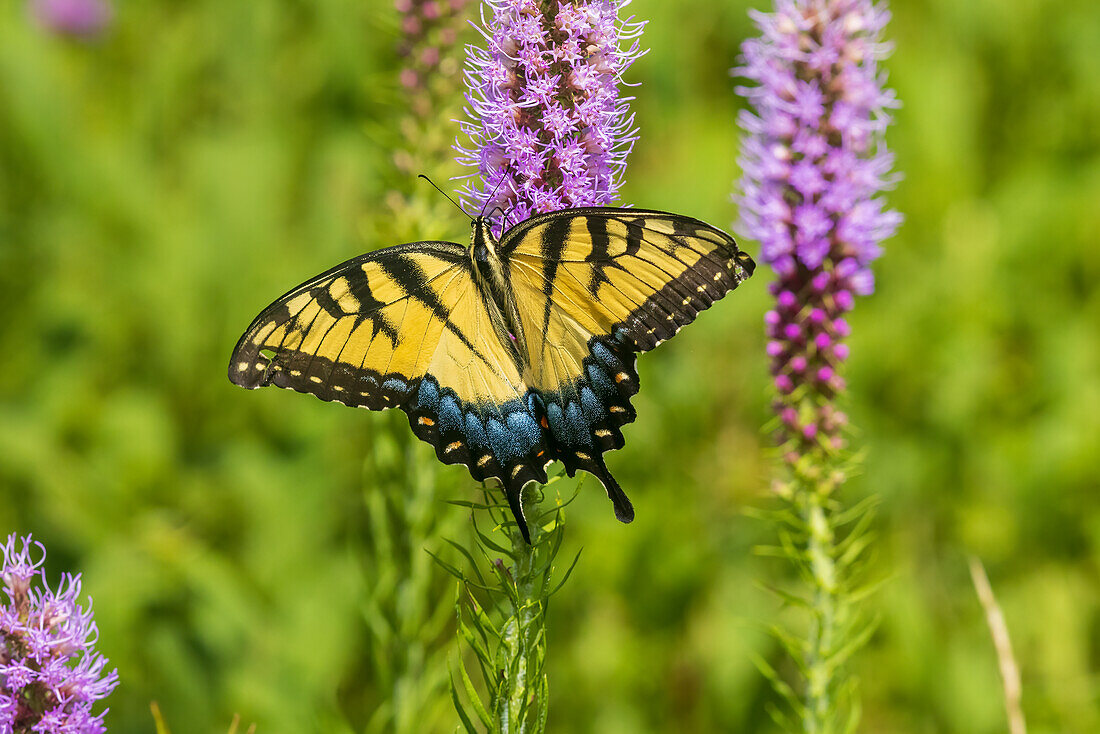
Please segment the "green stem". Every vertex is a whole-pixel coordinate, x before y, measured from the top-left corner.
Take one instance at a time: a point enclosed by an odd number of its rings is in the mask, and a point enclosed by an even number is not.
[[[545,672],[546,648],[546,615],[554,563],[563,538],[562,510],[565,504],[558,504],[553,521],[539,522],[543,490],[534,488],[524,495],[523,507],[531,529],[531,543],[526,542],[512,520],[507,504],[496,504],[488,493],[486,509],[496,528],[486,536],[475,524],[477,553],[491,565],[491,574],[476,572],[476,581],[451,566],[448,570],[462,582],[464,603],[458,605],[459,638],[476,659],[488,698],[478,695],[466,664],[459,659],[452,687],[452,698],[466,734],[541,734],[545,731],[548,709],[548,680]],[[559,589],[576,565],[579,553],[557,583]],[[472,553],[462,552],[471,563],[476,563]],[[484,607],[477,602],[478,595],[487,600]],[[505,537],[489,537],[497,532],[506,533]]]
[[[819,487],[809,487],[804,493],[803,520],[809,532],[807,552],[813,585],[811,626],[808,637],[806,707],[803,730],[808,734],[830,734],[832,730],[834,701],[833,697],[834,671],[829,662],[833,652],[837,618],[837,596],[836,567],[834,559],[835,536],[825,503],[827,496]]]

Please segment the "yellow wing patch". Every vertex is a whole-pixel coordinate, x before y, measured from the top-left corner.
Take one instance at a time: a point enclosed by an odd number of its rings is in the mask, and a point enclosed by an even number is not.
[[[618,338],[633,351],[645,351],[668,339],[751,273],[751,263],[728,234],[697,220],[659,212],[606,209],[580,209],[537,217],[504,234],[501,248],[508,260],[511,283],[519,303],[530,361],[525,379],[536,388],[556,390],[561,384],[577,379],[591,338]]]
[[[448,243],[421,243],[379,251],[345,263],[303,284],[264,310],[243,335],[231,357],[230,380],[244,387],[253,388],[271,384],[314,394],[321,398],[376,410],[400,405],[413,383],[430,373],[452,388],[461,400],[474,403],[514,396],[522,384],[519,372],[499,334],[493,332],[486,306],[478,296],[463,247]]]

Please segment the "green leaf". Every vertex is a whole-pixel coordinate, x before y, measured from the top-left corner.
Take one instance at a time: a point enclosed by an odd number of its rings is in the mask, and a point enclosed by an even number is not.
[[[781,678],[776,670],[767,662],[765,658],[754,651],[750,651],[748,655],[763,677],[769,681],[774,689],[801,718],[804,714],[804,707],[795,691]]]
[[[467,734],[479,734],[473,723],[467,714],[459,698],[453,675],[450,676],[451,684],[450,688],[452,701],[455,709]]]
[[[812,607],[812,603],[809,599],[762,582],[757,582],[756,585],[760,588],[769,592],[779,597],[787,605],[799,608],[807,609]]]
[[[837,512],[832,519],[832,524],[836,527],[842,527],[857,519],[862,524],[865,520],[868,522],[875,517],[877,508],[881,503],[881,498],[877,495],[871,495],[866,498],[847,510]],[[854,527],[852,532],[856,532]]]
[[[865,626],[824,662],[830,672],[836,671],[850,658],[853,653],[866,644],[878,626],[878,620],[877,618]]]
[[[583,550],[583,546],[577,553],[562,578],[554,588],[545,595],[549,598],[556,594],[564,585],[568,580],[575,568]]]
[[[503,547],[482,532],[475,523],[474,529],[480,544],[486,548],[493,550],[509,558],[513,558],[513,550]]]
[[[476,692],[475,686],[466,671],[464,664],[459,659],[458,664],[458,668],[466,693],[471,705],[481,722],[489,728],[492,724],[492,720]]]
[[[150,707],[151,713],[154,719],[156,730],[156,734],[170,734],[170,731],[164,719],[158,703],[157,701],[150,701]]]
[[[487,587],[486,581],[472,555],[465,547],[451,539],[446,539],[447,544],[448,543],[464,556],[476,575],[479,581],[482,585]]]
[[[875,537],[873,533],[865,533],[864,535],[853,538],[846,538],[844,543],[837,546],[834,553],[839,553],[836,563],[847,568],[852,565],[869,546]]]

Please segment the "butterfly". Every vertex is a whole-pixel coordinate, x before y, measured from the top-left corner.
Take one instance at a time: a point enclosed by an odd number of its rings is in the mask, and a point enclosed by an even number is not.
[[[546,468],[557,459],[571,477],[583,469],[601,481],[620,521],[633,520],[633,506],[604,463],[604,452],[624,447],[622,426],[636,419],[630,398],[639,391],[636,354],[655,348],[753,273],[755,263],[728,234],[699,220],[667,212],[587,206],[534,215],[494,237],[485,216],[473,218],[470,245],[431,240],[393,246],[353,258],[295,287],[262,311],[243,334],[232,353],[228,376],[234,384],[252,389],[272,384],[369,410],[403,409],[416,436],[432,445],[442,463],[466,465],[475,480],[498,479],[525,540],[531,541],[520,498],[527,482],[547,482]]]

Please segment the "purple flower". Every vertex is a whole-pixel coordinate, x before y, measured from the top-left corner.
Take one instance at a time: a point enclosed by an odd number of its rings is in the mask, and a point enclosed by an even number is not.
[[[400,22],[402,36],[396,51],[405,59],[405,65],[399,73],[399,83],[413,95],[412,104],[419,115],[430,115],[432,104],[428,94],[432,79],[449,77],[458,71],[457,63],[451,56],[451,52],[456,43],[456,26],[460,24],[467,0],[395,0],[394,7],[402,16]]]
[[[29,537],[19,539],[13,533],[0,548],[0,582],[4,583],[0,601],[0,734],[31,732],[78,734],[99,734],[105,731],[102,721],[105,711],[92,715],[92,705],[112,692],[118,683],[117,671],[104,672],[108,661],[93,648],[99,636],[89,604],[86,609],[77,603],[81,588],[80,575],[64,574],[55,590],[46,585],[42,568],[45,556],[44,548]]]
[[[476,211],[500,207],[508,223],[519,222],[533,214],[568,207],[609,204],[616,198],[625,161],[637,136],[625,97],[620,97],[619,84],[625,71],[641,53],[637,39],[645,24],[618,20],[618,12],[628,0],[577,0],[572,3],[529,0],[485,0],[493,16],[487,20],[483,10],[481,30],[488,48],[468,46],[466,77],[467,120],[460,125],[466,142],[456,143],[459,163],[475,168],[479,180],[467,183],[461,190],[464,201]]]
[[[31,0],[29,7],[32,15],[42,26],[60,34],[84,37],[91,37],[97,35],[106,29],[113,17],[113,9],[107,0]]]
[[[902,220],[897,212],[887,209],[878,194],[895,180],[889,174],[893,159],[883,140],[889,109],[898,106],[892,91],[884,90],[878,63],[890,49],[879,38],[889,15],[883,5],[867,0],[776,0],[776,12],[752,14],[762,36],[743,43],[743,65],[734,71],[756,85],[737,89],[754,107],[738,120],[747,133],[740,160],[744,175],[740,185],[741,232],[761,243],[761,258],[773,267],[779,279],[771,285],[778,304],[765,318],[771,369],[779,395],[775,408],[781,418],[780,443],[795,442],[804,449],[821,444],[838,447],[844,419],[829,403],[845,385],[837,370],[850,352],[842,341],[850,330],[842,315],[854,308],[855,296],[873,293],[874,279],[869,265],[881,254],[880,241],[892,235]]]

